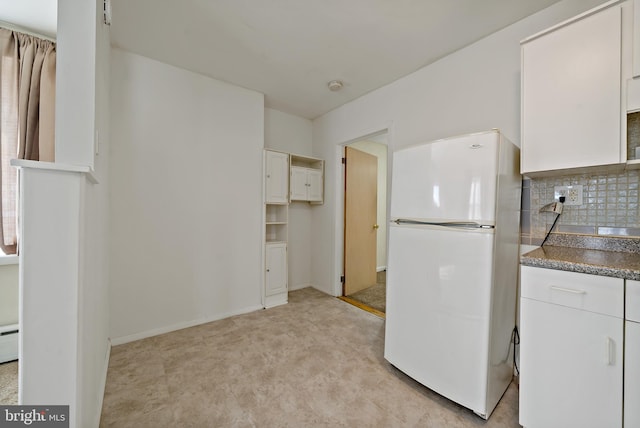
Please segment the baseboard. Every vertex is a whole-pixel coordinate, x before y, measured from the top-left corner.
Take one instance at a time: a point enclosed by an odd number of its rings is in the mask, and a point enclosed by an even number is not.
[[[119,345],[143,339],[183,329],[219,320],[233,316],[239,315],[264,309],[262,305],[257,305],[238,310],[221,314],[214,316],[175,324],[168,326],[123,336],[110,339],[113,346]]]
[[[294,291],[310,287],[312,287],[312,284],[310,283],[303,283],[305,284],[300,284],[294,285],[289,287],[289,291]]]
[[[98,427],[100,424],[102,410],[104,399],[104,395],[106,391],[106,385],[108,373],[109,364],[111,348],[112,347],[111,340],[107,338],[107,347],[104,361],[103,376],[101,379],[101,382],[99,390],[101,393],[98,398],[98,407],[99,411],[96,422],[94,426]]]

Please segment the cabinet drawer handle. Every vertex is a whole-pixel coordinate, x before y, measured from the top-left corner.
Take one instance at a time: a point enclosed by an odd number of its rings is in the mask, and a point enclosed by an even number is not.
[[[555,286],[550,286],[550,289],[558,291],[570,293],[575,294],[586,294],[586,291],[582,290],[578,290],[566,288]]]
[[[606,348],[605,361],[608,366],[614,365],[615,361],[614,356],[614,346],[613,348],[614,341],[610,337],[606,337],[605,344]]]

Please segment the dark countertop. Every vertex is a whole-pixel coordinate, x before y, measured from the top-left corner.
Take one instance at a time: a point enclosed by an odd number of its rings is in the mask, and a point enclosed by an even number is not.
[[[610,251],[594,249],[577,248],[545,245],[521,256],[521,265],[575,272],[628,279],[640,281],[640,253]]]
[[[640,281],[640,237],[619,237],[553,233],[549,237],[546,245],[522,255],[520,260],[522,265],[536,267],[590,274],[634,280]]]

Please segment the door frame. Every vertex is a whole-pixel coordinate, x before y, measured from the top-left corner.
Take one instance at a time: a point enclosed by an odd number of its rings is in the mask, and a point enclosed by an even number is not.
[[[345,155],[345,147],[355,142],[378,136],[383,134],[387,135],[386,142],[380,143],[387,146],[387,178],[386,183],[387,191],[386,212],[388,220],[390,213],[390,199],[392,164],[392,149],[393,128],[391,123],[386,126],[377,128],[367,132],[363,132],[359,137],[350,139],[341,143],[337,144],[335,162],[341,167],[336,169],[336,174],[335,181],[337,185],[335,195],[335,246],[334,250],[335,258],[334,285],[333,292],[334,296],[343,296],[343,286],[340,278],[344,273],[344,212],[345,206],[344,202],[345,194],[345,165],[341,163]],[[388,230],[386,244],[388,255]]]

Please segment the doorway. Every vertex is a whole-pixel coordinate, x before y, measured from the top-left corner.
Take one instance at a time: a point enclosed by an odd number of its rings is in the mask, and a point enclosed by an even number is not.
[[[367,137],[349,144],[345,145],[344,191],[344,253],[342,299],[377,315],[384,317],[386,306],[387,193],[387,134],[383,133],[372,137]]]

